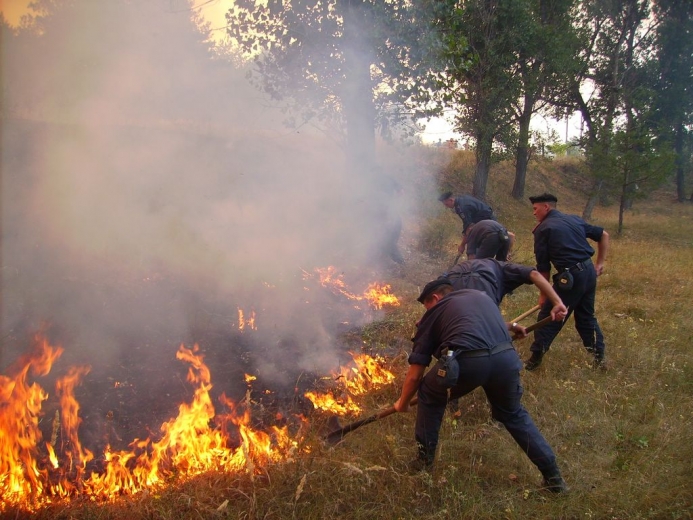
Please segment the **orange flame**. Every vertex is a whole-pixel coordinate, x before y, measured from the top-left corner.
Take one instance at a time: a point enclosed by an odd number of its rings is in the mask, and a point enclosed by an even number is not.
[[[243,311],[239,306],[238,311],[238,327],[241,332],[247,327],[252,330],[257,330],[255,322],[256,315],[254,310],[251,310],[249,317],[246,319]]]
[[[354,414],[361,411],[360,406],[353,401],[352,396],[362,395],[381,386],[391,383],[395,377],[391,372],[382,367],[383,359],[378,356],[372,357],[366,354],[358,354],[350,352],[355,366],[343,367],[337,372],[333,374],[334,379],[341,388],[341,393],[345,396],[338,399],[332,391],[322,394],[315,392],[307,392],[303,395],[312,402],[314,408],[323,410],[338,415]]]
[[[29,371],[38,376],[47,375],[53,363],[62,353],[62,348],[49,346],[47,342],[37,337],[34,354],[24,357],[17,362],[12,376],[0,376],[0,401],[4,404],[0,408],[0,467],[0,490],[4,500],[10,503],[19,503],[28,500],[35,494],[43,494],[46,484],[47,470],[40,470],[36,459],[37,449],[43,434],[38,426],[42,403],[49,396],[37,383],[29,384],[27,377]]]
[[[364,293],[364,297],[374,309],[382,309],[384,305],[399,306],[400,303],[397,297],[390,292],[391,286],[387,284],[382,285],[376,282],[369,284],[368,288]]]
[[[172,475],[185,478],[210,470],[249,471],[251,475],[267,464],[288,459],[298,450],[298,441],[291,438],[287,428],[271,427],[270,432],[254,431],[250,426],[250,412],[237,413],[238,406],[224,396],[223,400],[232,412],[218,418],[224,426],[220,429],[212,429],[210,423],[216,414],[208,391],[212,388],[210,371],[203,361],[197,345],[190,349],[180,346],[175,357],[189,364],[187,378],[195,387],[192,402],[180,404],[178,416],[161,425],[162,438],[157,441],[135,439],[130,445],[131,451],[112,451],[108,446],[102,455],[103,471],[86,475],[86,464],[93,459],[93,454],[81,446],[77,434],[80,421],[78,404],[74,397],[74,388],[88,371],[87,367],[72,368],[56,385],[61,408],[54,421],[54,437],[58,418],[62,415],[61,434],[63,450],[56,454],[54,438],[44,444],[38,425],[42,402],[49,396],[37,383],[28,384],[27,375],[29,370],[38,375],[46,375],[55,359],[62,353],[62,348],[50,346],[45,340],[39,342],[36,354],[21,360],[20,367],[13,376],[0,376],[0,396],[5,405],[0,408],[0,495],[0,513],[10,504],[33,509],[55,497],[67,497],[82,494],[96,498],[109,499],[121,494],[131,494],[162,483]],[[237,428],[239,441],[232,442],[226,433],[227,425]]]
[[[382,309],[385,305],[394,306],[398,306],[400,303],[398,298],[390,292],[392,287],[388,284],[381,284],[377,282],[370,283],[366,290],[360,296],[348,290],[342,273],[337,274],[337,268],[333,266],[329,266],[325,268],[315,268],[314,270],[317,275],[320,284],[324,287],[329,289],[335,294],[344,296],[349,299],[359,301],[366,300],[371,307],[375,309]],[[314,278],[314,275],[303,270],[304,279]]]

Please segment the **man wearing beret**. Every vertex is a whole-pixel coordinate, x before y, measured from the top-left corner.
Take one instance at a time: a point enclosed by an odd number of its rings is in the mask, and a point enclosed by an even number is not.
[[[443,203],[446,207],[453,210],[460,218],[463,222],[463,239],[457,251],[461,254],[465,252],[467,241],[466,237],[468,229],[471,225],[484,220],[496,220],[492,208],[482,201],[470,195],[465,195],[454,197],[451,191],[447,191],[439,196],[438,200]]]
[[[396,412],[407,412],[414,394],[418,395],[415,435],[419,454],[411,469],[432,471],[434,463],[439,433],[449,396],[454,400],[480,387],[484,389],[494,418],[503,424],[512,437],[543,475],[545,489],[558,493],[568,490],[558,468],[555,454],[521,403],[523,390],[520,381],[522,362],[514,348],[509,333],[510,325],[505,323],[496,303],[484,292],[471,289],[455,291],[448,280],[440,278],[426,284],[418,299],[426,308],[426,312],[418,323],[409,360],[409,366],[400,396],[394,406]],[[458,376],[446,386],[440,375],[441,362],[424,374],[433,357],[450,359],[449,352],[460,367]]]
[[[537,270],[548,280],[553,266],[557,272],[553,279],[554,288],[568,309],[568,318],[572,312],[575,318],[575,326],[587,351],[594,357],[594,367],[605,368],[605,347],[603,335],[595,315],[595,302],[597,277],[602,274],[609,244],[609,235],[603,228],[588,224],[581,217],[562,213],[556,209],[557,198],[549,192],[529,198],[533,208],[533,213],[538,222],[533,231],[534,239],[534,249]],[[535,331],[534,340],[530,348],[532,354],[525,364],[527,370],[534,370],[540,366],[547,351],[566,321],[554,321],[545,327]],[[538,321],[549,315],[552,304],[540,295],[539,302],[541,306]],[[597,256],[594,264],[591,258],[595,252],[587,239],[597,242]]]

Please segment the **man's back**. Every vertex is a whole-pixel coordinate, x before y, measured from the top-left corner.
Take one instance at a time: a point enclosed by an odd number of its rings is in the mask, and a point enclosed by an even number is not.
[[[530,274],[535,269],[523,265],[503,262],[490,258],[463,261],[456,265],[445,274],[452,284],[455,290],[464,289],[475,289],[485,292],[499,306],[503,297],[522,285],[530,283]]]
[[[495,220],[492,208],[481,200],[469,195],[462,195],[455,198],[454,206],[454,210],[463,221],[465,230],[470,225],[485,219]]]

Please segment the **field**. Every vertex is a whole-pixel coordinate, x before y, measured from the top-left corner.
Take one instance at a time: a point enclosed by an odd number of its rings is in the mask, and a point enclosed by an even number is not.
[[[610,231],[612,240],[604,275],[599,280],[596,311],[606,339],[607,371],[594,371],[570,319],[538,370],[521,376],[525,390],[524,403],[554,449],[571,492],[556,497],[540,489],[541,477],[503,429],[491,419],[483,393],[479,390],[461,400],[459,416],[448,412],[441,434],[438,463],[433,474],[408,474],[407,465],[414,456],[413,414],[396,414],[351,433],[336,447],[319,442],[324,418],[314,416],[315,431],[308,435],[306,449],[291,460],[265,468],[261,475],[214,472],[105,504],[77,500],[51,505],[31,518],[126,519],[232,518],[237,519],[398,519],[421,518],[681,519],[693,517],[693,321],[693,204],[675,204],[673,187],[668,185],[627,212],[623,234],[617,236],[618,204],[597,206],[592,221]],[[383,355],[397,378],[394,384],[361,398],[367,414],[392,405],[402,384],[411,335],[423,309],[415,300],[422,285],[445,270],[454,257],[460,221],[433,201],[422,201],[421,211],[404,216],[404,233],[400,243],[407,261],[405,267],[391,266],[382,275],[403,303],[356,333],[366,352]],[[531,232],[534,223],[529,202],[509,198],[513,167],[501,163],[492,172],[488,196],[500,219],[518,236],[513,261],[533,264]],[[558,195],[560,210],[580,214],[585,201],[585,185],[573,160],[531,163],[526,195],[548,190]],[[472,158],[465,152],[433,151],[417,165],[432,163],[439,186],[468,191]],[[536,304],[536,291],[527,285],[503,301],[502,310],[508,321]],[[401,173],[405,190],[415,191],[419,167]],[[515,343],[523,358],[528,357],[530,338]]]

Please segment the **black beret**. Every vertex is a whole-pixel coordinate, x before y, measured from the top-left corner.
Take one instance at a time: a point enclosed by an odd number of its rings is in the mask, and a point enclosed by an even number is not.
[[[445,277],[440,277],[435,280],[428,282],[424,287],[421,293],[417,299],[421,303],[423,303],[425,299],[437,289],[443,285],[447,285],[452,286],[451,281]]]
[[[529,199],[532,204],[537,203],[557,203],[557,197],[549,193],[544,193],[537,196],[529,197]]]
[[[441,203],[442,202],[452,197],[452,193],[451,191],[447,191],[443,193],[438,197],[438,199]]]

